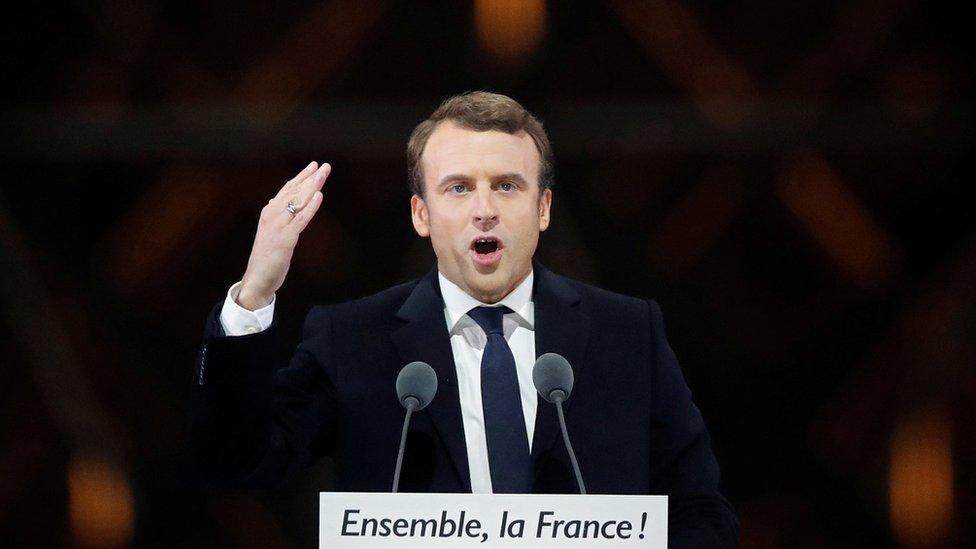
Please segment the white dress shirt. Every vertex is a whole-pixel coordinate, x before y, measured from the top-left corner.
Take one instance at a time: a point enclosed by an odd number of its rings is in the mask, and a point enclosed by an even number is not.
[[[480,367],[487,337],[483,329],[466,314],[473,308],[480,306],[506,306],[514,312],[504,315],[503,322],[504,335],[514,355],[528,443],[531,452],[537,405],[537,394],[532,379],[532,371],[535,361],[534,304],[532,298],[534,273],[530,271],[526,279],[498,303],[490,305],[479,302],[439,273],[438,278],[445,307],[444,312],[454,359],[472,492],[477,493],[491,493],[492,489],[482,404]],[[275,299],[268,305],[255,311],[246,310],[235,302],[242,283],[238,282],[229,289],[220,314],[220,321],[226,335],[237,336],[255,333],[267,329],[272,323]]]

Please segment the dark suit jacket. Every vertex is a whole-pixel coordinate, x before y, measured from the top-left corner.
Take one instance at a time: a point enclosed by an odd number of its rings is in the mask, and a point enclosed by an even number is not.
[[[404,412],[395,395],[394,383],[401,366],[417,360],[429,363],[438,375],[439,391],[432,403],[412,419],[401,478],[402,492],[470,492],[470,480],[453,357],[435,270],[422,278],[349,303],[313,307],[305,322],[301,342],[286,368],[276,369],[275,327],[254,335],[225,338],[219,323],[219,304],[208,320],[194,378],[193,435],[199,463],[210,480],[237,484],[268,485],[327,454],[334,456],[337,491],[386,491],[390,490]],[[719,471],[704,423],[666,339],[660,309],[655,303],[610,293],[560,276],[536,265],[534,290],[536,354],[555,352],[564,356],[574,368],[577,384],[565,410],[569,433],[590,494],[668,494],[670,536],[672,547],[726,547],[736,545],[737,523],[731,507],[718,491]],[[535,470],[534,492],[578,493],[568,456],[560,439],[555,407],[539,398],[532,452]]]

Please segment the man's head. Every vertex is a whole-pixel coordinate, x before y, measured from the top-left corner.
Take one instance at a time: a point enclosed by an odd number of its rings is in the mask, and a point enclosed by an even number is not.
[[[408,167],[413,195],[411,199],[412,220],[418,234],[431,239],[441,273],[467,293],[486,303],[497,302],[515,288],[529,274],[540,231],[548,228],[553,177],[552,153],[547,136],[540,122],[514,100],[506,96],[484,92],[472,92],[449,98],[427,119],[416,127],[408,143]]]

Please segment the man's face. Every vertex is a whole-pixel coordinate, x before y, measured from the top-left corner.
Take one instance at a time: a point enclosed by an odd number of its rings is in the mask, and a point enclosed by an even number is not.
[[[446,278],[477,299],[486,303],[495,303],[512,291],[529,273],[540,232],[548,227],[551,202],[551,190],[540,193],[539,184],[540,155],[530,135],[523,132],[513,135],[498,131],[478,132],[461,128],[448,120],[439,124],[427,141],[421,160],[425,189],[424,199],[414,195],[411,200],[412,221],[418,234],[423,237],[430,237],[440,271]]]

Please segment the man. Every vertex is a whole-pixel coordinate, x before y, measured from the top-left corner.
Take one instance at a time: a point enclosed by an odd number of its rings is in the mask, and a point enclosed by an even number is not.
[[[200,463],[212,478],[234,483],[269,484],[327,454],[335,457],[337,490],[389,491],[403,413],[392,389],[401,366],[417,359],[432,365],[441,386],[433,402],[412,421],[401,479],[401,490],[431,492],[578,492],[568,455],[560,441],[554,406],[538,398],[530,377],[536,357],[551,351],[565,356],[574,368],[577,386],[565,409],[568,426],[589,493],[669,495],[670,545],[684,547],[735,546],[738,526],[731,508],[718,491],[718,469],[703,422],[665,338],[660,310],[654,302],[616,295],[557,275],[532,262],[540,233],[550,225],[553,173],[552,153],[543,125],[511,98],[478,91],[450,98],[413,131],[408,146],[412,221],[418,236],[430,238],[437,260],[436,268],[422,278],[349,303],[313,308],[306,319],[302,339],[287,368],[275,370],[273,306],[275,293],[284,281],[297,239],[323,202],[321,190],[331,168],[313,163],[286,184],[263,210],[245,274],[209,318],[195,378],[194,433]]]

